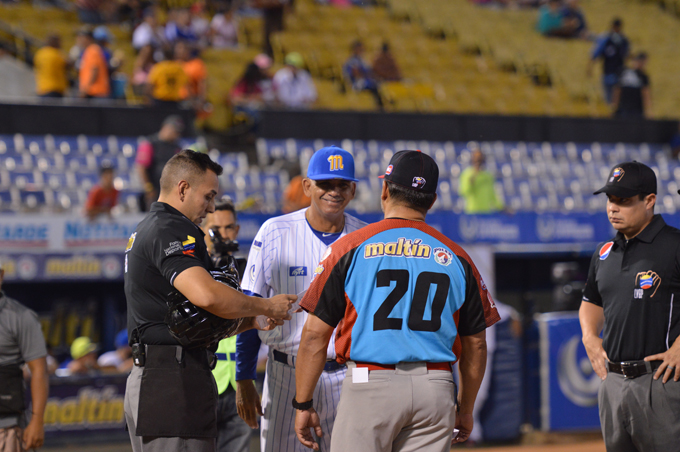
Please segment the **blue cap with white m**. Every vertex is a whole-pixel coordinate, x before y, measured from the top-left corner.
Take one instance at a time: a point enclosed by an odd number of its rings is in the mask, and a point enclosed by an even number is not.
[[[354,161],[352,155],[347,151],[335,146],[329,146],[316,151],[310,159],[307,174],[308,179],[318,180],[341,179],[357,182],[359,180],[354,177]]]

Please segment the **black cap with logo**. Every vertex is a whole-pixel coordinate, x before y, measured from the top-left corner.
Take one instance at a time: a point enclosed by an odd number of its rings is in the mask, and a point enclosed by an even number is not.
[[[622,198],[629,198],[641,194],[645,194],[657,193],[657,182],[655,173],[651,168],[637,161],[620,163],[612,169],[604,186],[593,194],[604,193]]]
[[[435,161],[429,156],[418,150],[404,150],[398,152],[393,155],[385,172],[385,174],[379,177],[406,188],[425,193],[437,193],[439,170]]]

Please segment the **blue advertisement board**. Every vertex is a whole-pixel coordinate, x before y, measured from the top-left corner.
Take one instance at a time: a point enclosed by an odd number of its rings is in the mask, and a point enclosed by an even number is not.
[[[540,372],[541,402],[540,412],[541,420],[541,429],[545,431],[566,431],[600,429],[597,399],[598,391],[601,381],[593,369],[581,341],[582,336],[577,312],[542,314],[536,316],[540,338]]]

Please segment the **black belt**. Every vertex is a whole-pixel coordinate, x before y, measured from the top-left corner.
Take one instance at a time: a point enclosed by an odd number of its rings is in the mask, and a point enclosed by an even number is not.
[[[277,350],[273,350],[273,357],[275,361],[294,367],[296,358],[294,355],[289,355],[285,353],[281,352]],[[326,361],[323,371],[330,372],[335,371],[345,366],[341,364],[334,360]]]
[[[617,363],[607,361],[606,366],[608,371],[622,375],[626,378],[635,378],[655,371],[660,365],[662,361],[646,361],[640,360],[638,361],[630,361]]]

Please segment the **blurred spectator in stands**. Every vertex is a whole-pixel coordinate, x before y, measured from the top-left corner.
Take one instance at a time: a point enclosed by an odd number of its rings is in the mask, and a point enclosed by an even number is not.
[[[2,411],[0,415],[0,449],[4,451],[17,452],[42,447],[44,438],[44,413],[48,395],[48,377],[46,367],[46,345],[37,314],[17,301],[8,297],[0,290],[0,391],[2,403]],[[25,363],[30,371],[30,398],[25,396],[25,384],[21,367]],[[4,278],[4,266],[0,260],[0,289]],[[30,399],[30,411],[27,403]]]
[[[190,25],[192,31],[197,37],[199,41],[193,45],[199,48],[205,48],[209,43],[210,23],[210,19],[205,10],[205,3],[201,0],[193,4],[190,9],[191,20]]]
[[[179,140],[184,130],[184,122],[180,116],[176,115],[170,115],[164,120],[160,131],[156,134],[141,142],[138,147],[135,161],[136,169],[144,188],[144,193],[140,208],[144,211],[153,202],[155,202],[160,191],[160,178],[163,168],[169,159],[181,150]]]
[[[90,221],[94,220],[100,215],[104,214],[110,217],[112,208],[116,206],[118,200],[119,192],[114,186],[114,168],[108,163],[103,163],[100,169],[100,179],[98,184],[92,187],[88,195],[85,205],[85,214]]]
[[[217,11],[212,20],[210,27],[211,45],[216,48],[233,48],[238,46],[238,20],[233,11],[228,4],[222,2],[218,4]]]
[[[567,38],[574,37],[577,25],[577,21],[572,17],[566,17],[561,9],[561,0],[550,0],[539,9],[537,27],[538,31],[545,36],[552,37],[560,37]]]
[[[132,36],[132,45],[135,50],[139,51],[146,46],[152,46],[154,49],[161,48],[165,40],[164,31],[163,27],[159,26],[157,22],[155,8],[151,7],[145,9],[143,15],[143,20],[135,29]]]
[[[79,74],[79,93],[80,97],[89,98],[105,98],[109,97],[111,93],[108,66],[103,50],[95,41],[91,33],[84,35],[86,46],[81,59]]]
[[[254,62],[250,62],[246,68],[245,72],[231,90],[229,100],[233,108],[235,114],[242,113],[249,117],[253,122],[253,126],[256,127],[259,120],[259,110],[266,105],[262,83],[265,79],[260,68]]]
[[[54,34],[47,36],[46,45],[38,50],[34,56],[34,65],[36,84],[36,91],[39,96],[45,98],[59,98],[63,97],[68,87],[67,72],[67,62],[65,57],[61,51],[61,40],[59,36]]]
[[[613,20],[610,32],[598,40],[592,52],[590,61],[589,61],[586,74],[588,77],[592,76],[592,70],[595,60],[602,59],[603,64],[602,75],[602,80],[606,102],[611,104],[613,87],[617,82],[620,74],[624,67],[625,61],[628,55],[630,46],[628,40],[622,33],[622,20],[617,18]]]
[[[261,53],[256,55],[253,61],[260,70],[261,78],[259,85],[262,91],[262,99],[267,106],[276,102],[276,95],[273,83],[273,77],[270,72],[270,70],[273,64],[273,61],[267,54]]]
[[[92,24],[96,25],[104,22],[101,11],[102,7],[106,0],[75,0],[74,2],[80,22],[87,24]]]
[[[641,52],[635,56],[632,62],[632,67],[623,69],[613,90],[612,99],[612,105],[614,112],[614,116],[618,118],[636,118],[641,119],[649,116],[651,108],[651,95],[649,87],[649,78],[647,74],[644,70],[647,60],[647,53]]]
[[[74,340],[70,348],[72,360],[67,363],[66,367],[71,375],[76,374],[87,374],[100,369],[97,363],[97,354],[98,346],[91,342],[90,338],[82,335]]]
[[[562,16],[566,23],[570,24],[570,28],[572,29],[572,34],[568,37],[586,39],[590,39],[590,34],[587,28],[587,26],[584,13],[578,4],[578,0],[566,0],[565,5],[561,12]]]
[[[272,58],[273,56],[273,52],[270,39],[271,34],[277,32],[284,30],[284,10],[287,4],[293,3],[289,0],[253,0],[253,3],[256,8],[262,9],[263,15],[263,51]]]
[[[459,193],[465,200],[465,205],[464,212],[467,214],[480,214],[491,213],[503,210],[504,206],[502,202],[497,197],[495,189],[495,177],[489,172],[483,169],[485,162],[485,156],[481,150],[476,149],[472,151],[471,161],[471,165],[461,173],[459,181]]]
[[[285,66],[276,73],[273,80],[274,89],[278,100],[282,105],[288,108],[308,108],[317,100],[317,93],[315,85],[309,73],[303,69],[304,63],[303,56],[296,52],[291,52],[286,55],[285,60]]]
[[[120,49],[116,50],[112,50],[109,45],[112,40],[112,35],[106,26],[97,26],[93,32],[93,36],[96,42],[101,48],[106,62],[109,75],[111,90],[111,97],[116,98],[124,98],[124,85],[126,78],[121,79],[117,77],[125,77],[124,74],[116,74],[123,62],[124,54]],[[122,79],[123,86],[120,85]]]
[[[282,211],[284,214],[293,212],[301,209],[310,206],[311,200],[304,192],[302,185],[303,178],[300,174],[291,179],[283,194],[282,204]]]
[[[181,89],[181,98],[189,102],[192,107],[198,111],[202,110],[206,101],[207,87],[207,69],[205,64],[200,57],[197,49],[192,50],[186,42],[180,41],[175,45],[175,57],[180,62],[189,82]]]
[[[164,54],[165,60],[157,63],[153,66],[147,78],[147,90],[154,105],[177,109],[182,98],[182,89],[188,82],[188,78],[180,62],[174,59],[174,53],[172,49],[165,49]]]
[[[353,89],[357,91],[367,90],[373,94],[376,100],[377,105],[382,109],[383,103],[378,91],[378,84],[370,67],[363,59],[364,47],[362,42],[358,40],[351,44],[351,55],[343,66],[343,74],[350,83]]]
[[[133,366],[132,351],[128,343],[127,329],[123,329],[117,334],[114,342],[115,350],[103,353],[97,360],[97,364],[102,371],[106,372],[129,373]]]
[[[92,33],[92,30],[86,26],[81,28],[77,31],[74,45],[70,48],[68,58],[69,64],[77,71],[79,71],[81,63],[82,56],[86,48],[89,43],[88,35]]]
[[[154,51],[152,45],[146,45],[140,49],[133,66],[132,87],[133,93],[137,96],[144,96],[147,82],[147,79],[150,72],[155,63],[153,55]]]
[[[396,61],[391,53],[389,43],[384,42],[380,51],[373,62],[372,70],[376,77],[380,81],[400,81],[402,78],[401,73]]]
[[[194,32],[191,26],[192,19],[190,9],[185,8],[170,11],[167,23],[165,29],[165,37],[168,43],[173,44],[180,39],[191,43],[195,43],[199,41],[199,37]]]

